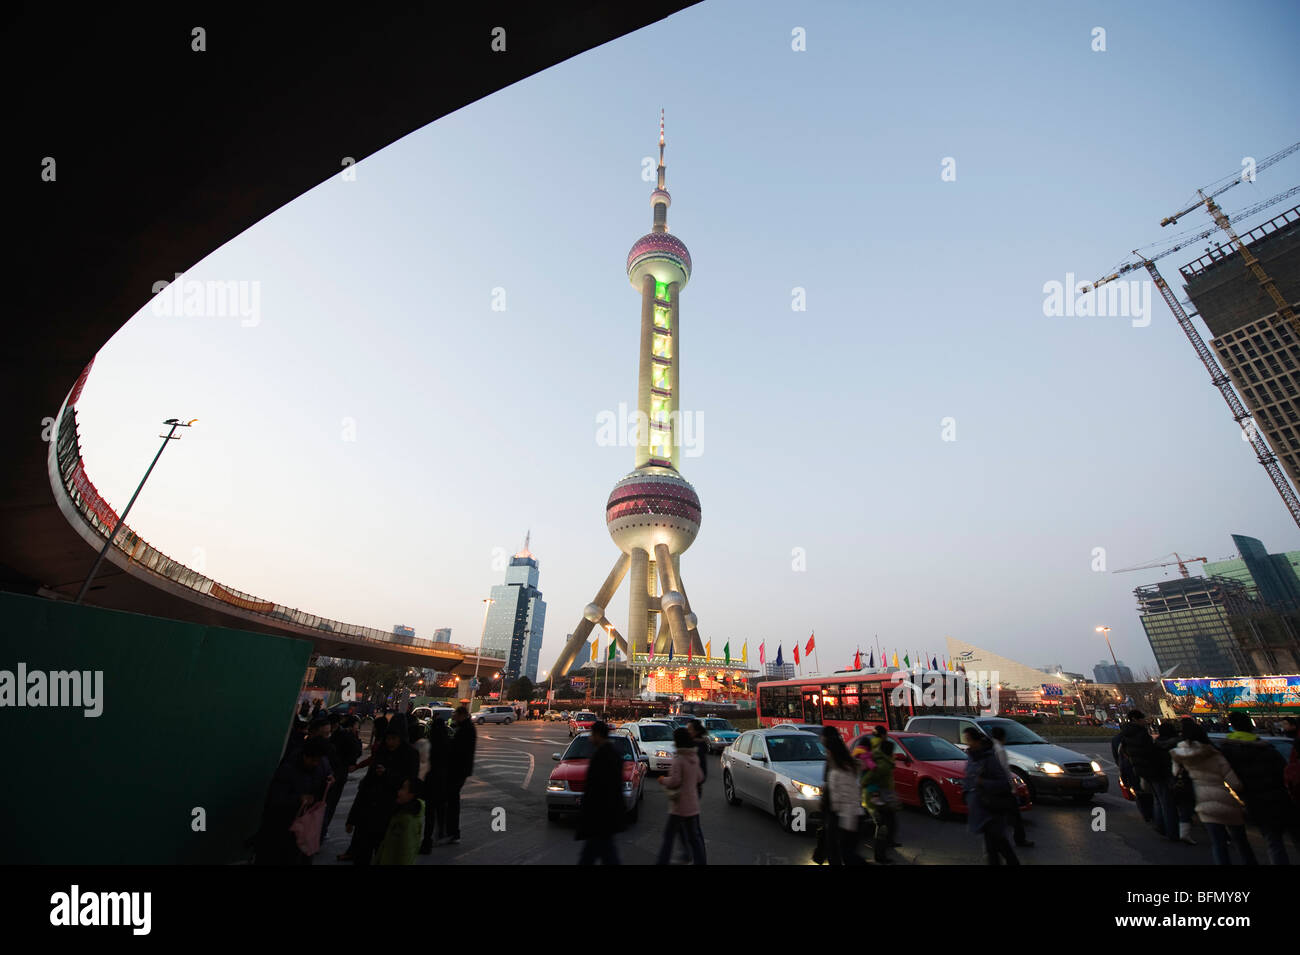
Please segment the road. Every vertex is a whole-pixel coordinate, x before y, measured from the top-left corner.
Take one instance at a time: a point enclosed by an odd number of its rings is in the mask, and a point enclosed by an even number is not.
[[[545,784],[554,764],[552,753],[562,752],[569,742],[565,723],[527,722],[479,727],[475,771],[462,794],[462,838],[458,845],[436,847],[431,855],[418,857],[418,864],[572,864],[580,850],[571,821],[548,822],[544,804]],[[1042,800],[1024,815],[1028,837],[1037,844],[1018,853],[1024,864],[1210,865],[1209,841],[1202,827],[1195,825],[1196,847],[1159,839],[1141,819],[1135,805],[1122,798],[1107,742],[1067,744],[1099,761],[1110,773],[1111,789],[1088,806]],[[751,805],[728,806],[723,799],[718,756],[711,756],[700,816],[710,864],[751,865],[810,864],[813,836],[783,832],[770,815]],[[982,841],[966,831],[964,819],[934,820],[909,807],[900,818],[898,860],[905,864],[982,864]],[[658,851],[668,806],[665,792],[653,776],[648,779],[639,821],[619,837],[619,849],[625,864],[653,864]],[[351,776],[324,848],[314,862],[331,865],[349,843],[343,825],[362,771]],[[1252,832],[1252,844],[1261,863],[1268,862],[1262,841]]]

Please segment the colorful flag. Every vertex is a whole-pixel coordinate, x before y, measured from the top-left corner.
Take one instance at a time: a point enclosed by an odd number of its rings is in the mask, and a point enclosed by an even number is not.
[[[688,645],[688,663],[692,662],[693,656],[693,641],[688,637],[687,641]]]
[[[805,656],[812,654],[815,648],[815,632],[811,634],[805,650]]]
[[[747,662],[747,640],[743,643],[742,650],[742,662]]]
[[[765,652],[765,641],[760,642],[759,655],[759,661],[761,665],[766,663]]]
[[[932,670],[939,670],[938,659],[932,656],[931,667]]]
[[[617,642],[611,635],[611,639],[608,654],[608,660],[612,661],[616,659]]]
[[[646,646],[647,652],[647,658],[649,661],[653,661],[654,654],[653,645],[653,638],[648,637]]]
[[[910,657],[905,652],[905,656],[903,658],[903,662],[904,668],[911,668]]]
[[[875,668],[874,655],[874,650],[871,649],[869,657],[868,667],[873,669]]]
[[[670,637],[668,641],[668,661],[671,662],[673,658],[674,654],[674,649],[673,642]]]
[[[796,666],[800,663],[799,647],[797,641],[793,649],[793,659]]]
[[[856,670],[862,670],[862,662],[860,656],[860,650],[855,652],[854,664],[853,669]]]
[[[724,659],[726,664],[730,665],[730,660],[729,639],[724,645]]]
[[[711,640],[705,643],[705,659],[711,659]]]
[[[782,646],[780,643],[778,646],[778,651],[775,662],[775,665],[779,667],[783,666],[784,664],[782,653]]]
[[[892,664],[893,668],[897,669],[899,665],[898,656],[895,650],[892,660]]]
[[[599,638],[598,636],[592,641],[591,652],[591,660],[594,662],[599,660]]]

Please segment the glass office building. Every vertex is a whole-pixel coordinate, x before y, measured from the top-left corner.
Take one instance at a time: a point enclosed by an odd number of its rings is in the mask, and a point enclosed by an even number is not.
[[[539,564],[526,546],[510,560],[503,585],[492,586],[483,642],[484,654],[505,658],[506,685],[520,676],[526,676],[535,683],[543,637],[546,604],[538,587]]]

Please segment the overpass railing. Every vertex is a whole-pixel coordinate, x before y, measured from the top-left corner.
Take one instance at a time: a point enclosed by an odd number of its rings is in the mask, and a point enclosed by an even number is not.
[[[395,640],[390,632],[344,622],[288,607],[220,583],[166,555],[143,539],[126,524],[118,533],[113,547],[134,565],[207,597],[272,620],[344,637],[353,642],[429,650],[442,655],[462,657],[476,648],[413,638],[408,642]],[[74,402],[80,391],[79,387],[74,389],[59,424],[56,440],[56,457],[63,488],[83,520],[101,537],[108,538],[119,516],[97,490],[86,474],[79,443]]]

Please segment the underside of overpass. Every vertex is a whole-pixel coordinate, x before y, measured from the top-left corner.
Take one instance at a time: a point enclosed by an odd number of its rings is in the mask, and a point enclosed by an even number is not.
[[[438,118],[534,73],[692,5],[679,2],[609,4],[589,2],[477,6],[467,13],[432,4],[352,6],[343,15],[293,6],[261,5],[253,18],[223,5],[201,12],[134,6],[81,15],[73,25],[57,6],[30,4],[6,15],[10,43],[22,43],[28,60],[7,59],[9,88],[22,91],[11,106],[7,186],[11,233],[21,249],[14,263],[22,291],[6,326],[2,468],[0,472],[0,589],[57,599],[73,598],[95,559],[96,548],[69,512],[49,465],[51,433],[73,385],[99,349],[151,296],[155,282],[180,273],[296,197],[340,172],[342,156],[360,160]],[[84,601],[91,605],[204,624],[311,639],[318,654],[443,669],[462,666],[466,655],[357,639],[243,610],[136,567],[114,550]],[[45,62],[50,69],[34,75],[30,62]]]

